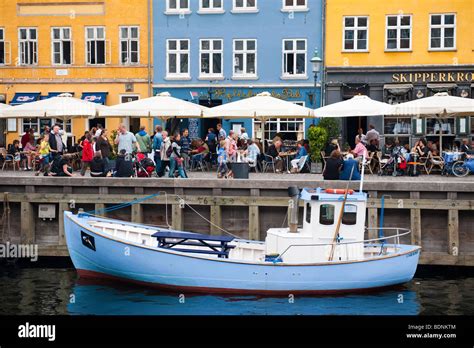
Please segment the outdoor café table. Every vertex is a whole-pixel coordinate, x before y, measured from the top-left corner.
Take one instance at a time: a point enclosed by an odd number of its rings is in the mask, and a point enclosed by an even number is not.
[[[290,164],[289,166],[290,158],[294,157],[297,153],[298,152],[292,151],[286,151],[288,152],[283,152],[278,155],[286,160],[286,170],[289,170]]]

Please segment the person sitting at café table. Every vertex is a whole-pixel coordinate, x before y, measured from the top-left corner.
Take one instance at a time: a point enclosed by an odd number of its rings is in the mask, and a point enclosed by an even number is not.
[[[207,144],[201,139],[197,139],[197,145],[196,149],[190,150],[189,154],[191,155],[191,166],[193,169],[195,165],[209,154],[209,148]]]
[[[292,168],[291,169],[291,173],[297,173],[298,171],[298,166],[300,161],[302,157],[307,156],[308,154],[305,147],[304,146],[304,142],[305,141],[302,140],[298,141],[297,146],[298,151],[296,156],[292,161],[291,159],[291,164]]]
[[[352,154],[348,154],[344,160],[342,166],[342,170],[340,174],[340,180],[348,180],[357,181],[361,180],[361,176],[359,170],[359,164],[357,160],[355,160]],[[351,177],[351,173],[352,171],[352,175]]]
[[[10,155],[15,163],[15,166],[18,162],[18,168],[19,168],[22,157],[21,156],[20,141],[16,139],[16,140],[12,141],[14,142],[8,146],[8,155]]]
[[[428,155],[429,151],[426,140],[424,138],[420,138],[415,144],[411,152],[420,156],[421,157],[425,157]]]
[[[31,138],[31,141],[26,143],[26,144],[23,149],[23,153],[26,158],[27,162],[26,164],[25,171],[30,171],[34,169],[33,167],[32,169],[32,163],[35,159],[37,155],[37,147],[33,145],[34,139],[35,138]]]
[[[471,155],[472,151],[469,145],[469,140],[466,138],[464,138],[460,147],[460,152],[466,153]]]
[[[254,164],[258,161],[258,158],[261,152],[259,148],[253,140],[249,139],[247,148],[243,153],[244,157],[245,155],[245,160],[247,163]]]
[[[276,173],[282,173],[283,171],[283,165],[284,165],[282,157],[281,159],[282,149],[282,142],[280,138],[274,138],[273,144],[268,147],[267,155],[271,156],[273,159]]]
[[[387,157],[391,156],[391,155],[393,148],[393,144],[391,140],[386,140],[386,141],[383,147],[382,148],[382,155]]]
[[[333,150],[329,157],[326,161],[325,168],[323,174],[324,181],[325,180],[339,180],[341,168],[342,168],[343,162],[341,154],[339,150]]]
[[[378,152],[379,150],[378,145],[378,141],[375,139],[371,139],[368,146],[367,147],[367,151],[370,152]]]
[[[332,139],[330,143],[326,146],[325,150],[325,154],[326,156],[330,156],[333,151],[336,150],[341,151],[340,148],[339,144],[337,139]]]
[[[365,156],[366,158],[368,157],[368,153],[367,149],[359,138],[356,137],[355,143],[356,145],[354,149],[352,150],[351,151],[352,154],[357,157],[358,160],[363,158],[361,157]]]

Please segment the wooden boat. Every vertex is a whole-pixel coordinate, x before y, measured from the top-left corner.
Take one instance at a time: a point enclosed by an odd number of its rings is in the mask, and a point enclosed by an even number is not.
[[[416,271],[421,247],[412,245],[400,244],[400,238],[409,234],[409,230],[383,227],[383,232],[390,235],[364,241],[367,197],[364,192],[330,193],[322,189],[305,189],[301,191],[291,188],[289,228],[268,229],[265,242],[238,239],[230,236],[213,236],[154,227],[94,216],[90,214],[65,212],[64,219],[67,244],[71,258],[79,274],[83,277],[95,277],[115,279],[174,291],[200,293],[223,293],[277,295],[300,294],[325,294],[345,292],[364,291],[406,283],[412,279]],[[298,226],[297,219],[301,200],[304,206],[302,226]]]

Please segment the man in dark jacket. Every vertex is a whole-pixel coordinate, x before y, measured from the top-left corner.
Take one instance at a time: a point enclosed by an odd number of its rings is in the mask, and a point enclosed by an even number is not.
[[[62,138],[60,134],[60,129],[59,125],[54,125],[53,128],[52,132],[49,138],[49,142],[53,159],[58,155],[62,155],[65,151],[66,150],[66,146],[63,142]]]

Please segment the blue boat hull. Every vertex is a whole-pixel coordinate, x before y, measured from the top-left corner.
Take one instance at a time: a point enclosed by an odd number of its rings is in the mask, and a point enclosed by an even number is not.
[[[387,287],[408,282],[413,278],[417,267],[420,251],[419,246],[401,245],[400,253],[357,262],[339,262],[299,265],[276,263],[248,263],[225,259],[209,259],[188,254],[127,243],[104,234],[87,224],[77,216],[66,211],[64,218],[66,239],[70,255],[75,266],[81,276],[117,279],[173,291],[207,293],[271,294],[275,295],[332,293],[362,291]],[[85,247],[81,235],[85,232],[94,239],[94,248]]]

